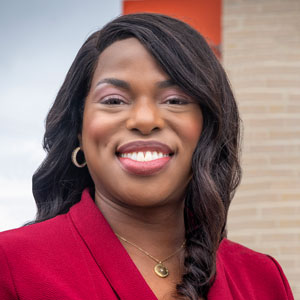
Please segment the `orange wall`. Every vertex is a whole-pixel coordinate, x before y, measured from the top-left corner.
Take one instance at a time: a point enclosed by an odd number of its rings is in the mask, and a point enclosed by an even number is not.
[[[150,12],[166,14],[182,20],[188,23],[200,32],[207,40],[212,45],[219,46],[221,43],[221,0],[123,0],[123,14],[142,12]]]

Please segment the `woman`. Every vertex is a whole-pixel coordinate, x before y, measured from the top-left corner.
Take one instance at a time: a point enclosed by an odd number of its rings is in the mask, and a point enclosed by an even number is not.
[[[39,210],[34,224],[18,229],[2,233],[0,237],[0,299],[6,299],[202,299],[293,299],[288,283],[279,265],[273,258],[257,253],[226,239],[226,221],[229,205],[240,179],[239,153],[239,119],[237,107],[224,71],[202,36],[186,24],[170,17],[153,14],[134,14],[120,17],[106,25],[103,29],[91,35],[81,48],[67,75],[47,118],[44,145],[48,155],[33,177],[33,193]]]

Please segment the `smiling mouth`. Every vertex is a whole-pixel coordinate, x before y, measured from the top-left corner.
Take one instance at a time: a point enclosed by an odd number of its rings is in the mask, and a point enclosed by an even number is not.
[[[141,162],[146,162],[153,161],[164,158],[165,157],[169,157],[173,155],[173,153],[169,153],[169,154],[157,151],[148,151],[142,152],[144,151],[140,151],[136,152],[120,153],[118,153],[116,155],[122,158],[126,158],[130,159],[134,161]]]
[[[122,168],[125,172],[133,175],[144,176],[148,176],[156,174],[166,168],[173,157],[169,154],[164,154],[160,152],[152,152],[148,151],[146,152],[141,152],[123,153],[118,155],[118,159]]]
[[[167,167],[174,154],[169,146],[160,142],[156,141],[135,141],[123,145],[118,148],[116,154],[121,165],[123,170],[130,174],[146,176],[155,174]]]

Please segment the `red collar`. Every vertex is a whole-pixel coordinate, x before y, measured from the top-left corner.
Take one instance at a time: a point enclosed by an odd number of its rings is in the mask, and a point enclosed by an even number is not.
[[[81,237],[90,251],[95,261],[121,300],[141,299],[141,294],[143,299],[144,300],[158,300],[133,262],[123,246],[115,235],[108,223],[94,202],[89,193],[88,189],[84,189],[82,196],[81,201],[72,207],[69,213],[73,222]]]

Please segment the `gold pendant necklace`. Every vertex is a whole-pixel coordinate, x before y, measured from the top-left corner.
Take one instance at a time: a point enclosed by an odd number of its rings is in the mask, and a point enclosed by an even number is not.
[[[186,241],[184,241],[178,249],[173,253],[166,258],[162,260],[160,260],[154,257],[146,251],[137,245],[129,241],[123,237],[116,233],[115,233],[117,237],[124,241],[125,242],[133,246],[142,252],[157,263],[154,268],[154,271],[156,275],[162,278],[164,278],[168,276],[169,275],[169,271],[165,265],[163,263],[171,258],[177,254],[184,246]]]

